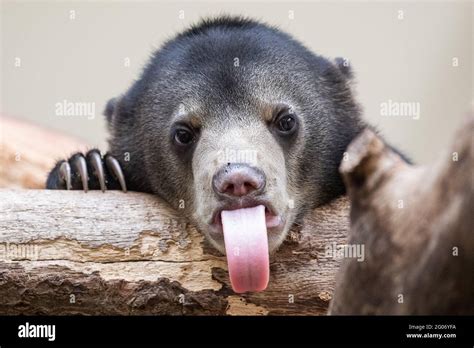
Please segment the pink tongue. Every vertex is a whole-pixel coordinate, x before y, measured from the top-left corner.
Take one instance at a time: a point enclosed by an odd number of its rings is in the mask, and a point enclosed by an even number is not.
[[[241,293],[249,291],[261,291],[266,288],[269,280],[269,262],[268,243],[265,214],[265,207],[262,205],[256,207],[227,211],[222,211],[221,216],[230,278],[233,289],[236,293]]]

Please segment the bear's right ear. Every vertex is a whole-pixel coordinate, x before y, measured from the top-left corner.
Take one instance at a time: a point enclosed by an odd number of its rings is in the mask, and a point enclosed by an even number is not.
[[[349,59],[341,57],[337,57],[336,59],[335,57],[335,63],[340,72],[349,80],[353,78],[353,72],[350,63]]]
[[[112,122],[113,117],[117,104],[117,99],[119,98],[112,98],[107,102],[106,107],[103,113],[107,120],[108,124],[111,124]]]

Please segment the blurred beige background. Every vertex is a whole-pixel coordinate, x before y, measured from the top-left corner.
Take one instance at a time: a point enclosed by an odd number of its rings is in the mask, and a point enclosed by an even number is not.
[[[124,92],[138,75],[152,50],[176,33],[202,17],[222,13],[241,14],[266,21],[292,34],[315,52],[331,58],[348,57],[356,75],[358,97],[365,111],[363,116],[380,129],[390,142],[407,153],[418,162],[425,163],[434,159],[439,151],[449,142],[454,130],[472,103],[473,94],[473,5],[470,1],[448,2],[367,2],[347,1],[325,2],[287,2],[273,1],[251,2],[163,2],[111,2],[107,1],[83,2],[2,1],[1,14],[1,114],[32,121],[50,128],[64,131],[105,150],[106,131],[102,111],[108,99]],[[381,113],[381,104],[390,102],[418,103],[419,117],[401,116],[386,116]],[[70,102],[85,102],[95,106],[93,115],[57,115],[57,103]]]

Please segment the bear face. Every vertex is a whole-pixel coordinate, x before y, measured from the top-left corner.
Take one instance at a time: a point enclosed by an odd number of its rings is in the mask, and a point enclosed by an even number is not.
[[[76,153],[68,161],[59,161],[48,176],[47,187],[54,189],[128,189],[156,194],[187,216],[217,249],[226,254],[232,286],[236,292],[264,290],[269,279],[269,254],[280,246],[292,225],[301,219],[307,211],[342,194],[345,188],[337,171],[344,151],[353,138],[365,127],[351,92],[351,71],[341,59],[333,62],[314,54],[288,35],[276,29],[254,21],[240,18],[221,17],[202,22],[165,43],[151,58],[141,76],[124,95],[109,101],[105,111],[110,132],[110,151],[103,158],[95,148],[86,154]]]
[[[275,250],[281,243],[292,224],[308,210],[342,193],[344,189],[337,170],[344,150],[350,141],[363,127],[358,106],[353,99],[350,86],[350,71],[340,62],[333,63],[312,53],[301,44],[283,32],[256,22],[238,18],[220,18],[199,24],[168,42],[154,54],[139,80],[106,111],[111,132],[110,145],[111,153],[121,159],[124,153],[130,153],[130,161],[122,163],[130,186],[155,193],[177,208],[181,205],[187,215],[220,251],[225,252],[220,215],[221,211],[255,206],[261,204],[265,206],[270,251]],[[263,190],[251,188],[246,194],[220,194],[213,185],[217,174],[234,164],[242,167],[232,175],[239,177],[241,187],[250,184],[255,167],[263,176]]]

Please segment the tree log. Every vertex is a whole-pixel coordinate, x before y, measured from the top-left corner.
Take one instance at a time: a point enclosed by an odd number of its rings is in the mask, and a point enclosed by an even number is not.
[[[349,221],[349,203],[344,197],[312,212],[301,225],[292,230],[284,244],[271,258],[271,274],[269,287],[261,293],[234,294],[230,286],[224,257],[212,248],[197,230],[155,196],[137,193],[101,192],[13,190],[0,190],[0,314],[99,314],[136,315],[140,314],[197,315],[324,315],[333,296],[330,314],[474,314],[474,276],[474,225],[472,216],[474,197],[473,169],[474,165],[474,121],[471,115],[458,134],[451,148],[433,166],[419,167],[406,164],[372,132],[366,131],[351,144],[340,168],[351,200],[349,246],[364,246],[362,255],[339,255],[335,250],[347,244]],[[341,258],[345,258],[335,282]]]
[[[73,137],[56,131],[39,126],[27,121],[11,118],[0,114],[0,188],[27,188],[32,189],[45,188],[45,184],[48,173],[58,159],[67,158],[74,152],[85,151],[91,147],[84,142]]]
[[[304,220],[304,227],[292,231],[282,247],[271,258],[271,276],[268,288],[261,293],[235,294],[229,283],[225,258],[212,248],[197,230],[155,196],[130,192],[125,194],[117,191],[97,192],[30,190],[4,190],[0,191],[0,314],[38,314],[53,315],[76,314],[136,315],[140,314],[195,315],[270,315],[274,314],[311,315],[325,314],[335,285],[335,275],[341,260],[326,257],[325,248],[328,243],[345,243],[348,229],[348,202],[344,197],[316,210]]]
[[[338,275],[338,281],[331,308],[331,314],[388,314],[419,315],[474,314],[474,117],[471,113],[456,135],[451,147],[442,154],[437,162],[430,166],[418,167],[408,165],[370,130],[365,131],[349,146],[346,159],[340,166],[351,202],[351,226],[349,245],[365,247],[365,259],[361,262],[353,258],[346,258]]]

